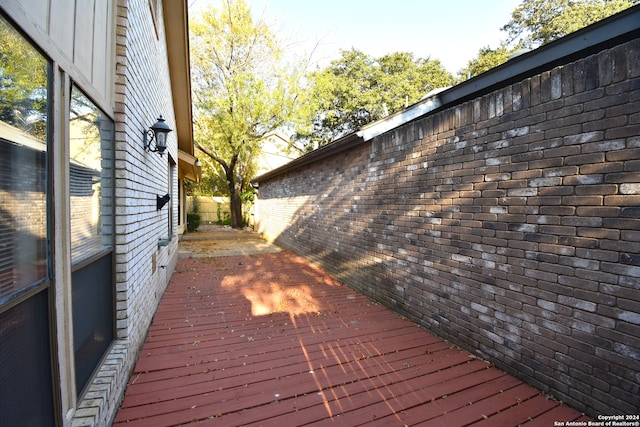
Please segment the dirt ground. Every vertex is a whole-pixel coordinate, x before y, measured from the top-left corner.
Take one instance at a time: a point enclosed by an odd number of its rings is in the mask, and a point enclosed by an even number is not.
[[[228,227],[213,225],[201,225],[196,232],[185,233],[180,237],[179,246],[179,258],[183,259],[190,258],[198,258],[228,256],[247,255],[251,255],[280,252],[280,248],[263,240],[256,232],[246,229],[239,230]]]

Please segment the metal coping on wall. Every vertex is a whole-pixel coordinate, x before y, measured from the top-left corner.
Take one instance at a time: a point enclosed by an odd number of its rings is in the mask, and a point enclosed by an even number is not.
[[[488,93],[558,66],[566,64],[634,39],[640,38],[640,4],[628,9],[529,52],[522,54],[495,68],[443,91],[436,95],[441,103],[439,107],[407,122],[415,120]],[[354,132],[300,157],[282,166],[253,179],[251,183],[258,187],[259,183],[349,149],[366,141],[358,132]],[[376,123],[384,122],[390,118],[385,118]],[[416,105],[407,107],[410,109]]]

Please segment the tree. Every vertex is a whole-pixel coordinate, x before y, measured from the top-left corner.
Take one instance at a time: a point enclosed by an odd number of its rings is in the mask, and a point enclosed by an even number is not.
[[[492,49],[488,46],[481,48],[478,53],[477,57],[469,61],[465,67],[458,71],[458,76],[460,81],[474,77],[482,73],[498,66],[504,63],[513,55],[522,49],[520,45],[510,49],[506,42],[503,41],[498,48]]]
[[[5,20],[0,16],[0,70],[0,120],[13,126],[41,140],[46,142],[47,110],[47,83],[49,67],[45,58],[36,52],[34,48]]]
[[[492,49],[488,46],[481,48],[478,53],[477,57],[469,61],[465,67],[458,71],[458,77],[460,81],[476,76],[505,62],[513,55],[524,49],[531,49],[547,43],[621,11],[634,5],[639,0],[524,0],[512,13],[511,19],[501,30],[508,32],[508,40],[501,42],[498,48]]]
[[[508,43],[517,42],[526,48],[534,48],[559,38],[621,11],[634,5],[638,0],[525,0],[512,12],[511,19],[502,29],[508,33]]]
[[[310,88],[308,94],[308,113],[311,118],[310,125],[305,128],[297,130],[296,140],[303,145],[301,151],[306,151],[326,144],[340,137],[357,130],[363,126],[398,111],[418,101],[433,89],[453,85],[454,77],[436,60],[414,58],[413,54],[405,52],[395,53],[374,59],[355,49],[341,51],[341,58],[332,61],[328,67],[309,76]]]
[[[263,20],[254,21],[250,9],[244,0],[224,0],[219,10],[212,8],[205,10],[199,18],[191,22],[191,47],[195,143],[196,147],[211,159],[225,179],[230,201],[232,227],[238,228],[243,226],[242,199],[244,193],[251,192],[249,181],[255,168],[255,158],[260,151],[263,137],[268,133],[288,123],[294,115],[298,80],[296,71],[281,69],[281,50],[277,39]]]

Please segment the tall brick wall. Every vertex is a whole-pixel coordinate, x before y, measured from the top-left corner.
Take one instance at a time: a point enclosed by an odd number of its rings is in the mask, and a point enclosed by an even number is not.
[[[269,239],[315,260],[341,281],[456,344],[494,362],[498,366],[590,415],[640,412],[640,132],[640,40],[636,40],[550,70],[402,126],[347,151],[261,182],[256,210],[258,229]]]

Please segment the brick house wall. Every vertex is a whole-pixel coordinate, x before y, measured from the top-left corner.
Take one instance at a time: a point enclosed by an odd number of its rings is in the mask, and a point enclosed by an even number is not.
[[[167,237],[168,229],[167,207],[156,211],[155,195],[168,193],[168,182],[174,182],[173,194],[177,194],[177,179],[169,180],[168,154],[176,158],[175,145],[169,144],[168,153],[162,157],[155,153],[144,152],[142,145],[142,130],[152,125],[160,113],[169,119],[173,116],[168,66],[162,59],[167,57],[162,21],[153,21],[149,5],[144,1],[130,2],[118,0],[116,4],[115,136],[116,206],[115,220],[116,234],[115,256],[116,292],[116,340],[90,390],[76,412],[73,425],[109,425],[115,415],[126,386],[126,380],[137,359],[137,353],[143,342],[150,322],[177,261],[177,238],[173,239],[168,246],[158,247],[158,240]]]
[[[103,426],[110,425],[115,416],[126,387],[129,374],[133,369],[153,316],[177,262],[177,240],[176,236],[165,246],[159,246],[158,241],[167,237],[169,228],[167,206],[160,210],[156,210],[156,196],[169,192],[168,185],[172,182],[174,195],[178,194],[177,168],[170,168],[169,156],[178,159],[174,132],[169,134],[167,151],[163,156],[143,150],[142,130],[151,126],[162,113],[171,128],[174,116],[164,30],[161,14],[161,2],[154,2],[154,10],[146,0],[116,0],[115,77],[115,244],[116,340],[84,398],[78,405],[71,425]],[[177,209],[173,209],[172,222],[177,225]],[[168,174],[175,174],[172,180]]]
[[[334,155],[261,181],[256,208],[257,229],[268,239],[314,260],[344,283],[406,317],[574,407],[589,414],[638,413],[640,389],[640,81],[640,39],[636,39],[496,89],[490,93],[436,111]]]
[[[0,175],[0,290],[2,319],[27,318],[36,306],[50,309],[48,315],[41,309],[36,323],[9,323],[1,342],[14,349],[19,342],[37,342],[31,358],[21,360],[19,353],[6,352],[1,376],[8,373],[16,382],[10,381],[2,397],[11,396],[13,383],[21,386],[14,392],[16,404],[3,405],[1,416],[12,422],[20,418],[25,425],[98,426],[111,425],[159,301],[167,285],[178,259],[178,189],[185,179],[198,180],[199,170],[193,150],[188,51],[187,0],[66,0],[63,7],[53,7],[50,0],[1,0],[0,24],[19,35],[18,39],[42,54],[42,62],[49,62],[46,97],[47,132],[33,138],[8,122],[0,122],[0,165],[5,166]],[[143,149],[143,130],[153,125],[161,114],[173,131],[167,136],[168,147],[163,156]],[[73,124],[79,113],[85,115],[83,103],[101,117],[90,119],[92,126]],[[155,197],[169,193],[172,201],[158,210]],[[100,138],[103,147],[82,142],[87,136]],[[27,285],[33,290],[19,295],[15,292]],[[93,170],[99,158],[104,174]],[[80,146],[89,149],[81,156],[74,150]],[[114,329],[109,331],[112,316]]]
[[[168,118],[174,117],[168,66],[166,47],[161,21],[154,22],[146,2],[136,3],[119,1],[117,10],[116,81],[116,265],[117,299],[117,335],[119,339],[128,339],[138,343],[142,341],[158,302],[167,284],[176,261],[177,241],[175,237],[168,247],[158,247],[158,240],[166,237],[168,232],[167,207],[156,211],[156,196],[168,193],[169,174],[168,156],[178,157],[174,146],[170,144],[164,156],[144,151],[142,144],[142,130],[152,125],[160,114]],[[177,194],[177,178],[175,186],[172,194]],[[173,139],[171,132],[167,137]]]

